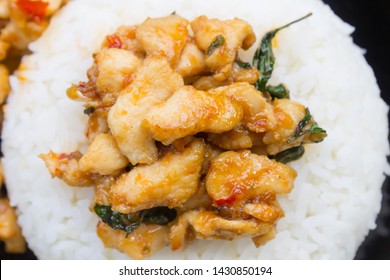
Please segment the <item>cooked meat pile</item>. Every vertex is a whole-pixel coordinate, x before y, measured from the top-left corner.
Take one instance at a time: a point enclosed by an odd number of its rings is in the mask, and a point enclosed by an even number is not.
[[[96,230],[105,246],[115,248],[137,259],[146,258],[169,243],[173,251],[183,248],[194,239],[231,239],[241,236],[250,236],[257,247],[275,237],[275,224],[284,214],[277,201],[277,195],[290,193],[297,173],[284,163],[299,158],[303,152],[302,144],[320,141],[327,135],[314,121],[306,107],[287,98],[276,98],[266,91],[261,92],[256,85],[262,75],[262,70],[240,59],[239,50],[250,48],[257,40],[252,28],[246,21],[237,18],[224,21],[201,16],[190,22],[178,14],[160,18],[148,18],[140,25],[119,27],[115,33],[105,37],[101,50],[93,54],[94,62],[88,73],[88,80],[71,86],[67,91],[68,97],[85,103],[84,113],[89,117],[85,133],[90,145],[84,154],[78,151],[68,154],[50,152],[42,156],[52,176],[62,179],[70,186],[94,186],[95,196],[90,208],[100,219]]]

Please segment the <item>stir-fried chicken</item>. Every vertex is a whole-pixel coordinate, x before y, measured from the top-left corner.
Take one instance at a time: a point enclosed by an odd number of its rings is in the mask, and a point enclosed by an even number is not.
[[[129,77],[134,73],[141,62],[141,60],[130,52],[122,49],[111,48],[109,49],[105,49],[101,51],[96,54],[96,61],[98,68],[98,74],[96,84],[98,90],[102,92],[107,92],[114,93],[117,97],[121,91],[125,87],[124,80]]]
[[[79,161],[82,156],[81,152],[75,152],[68,154],[62,153],[58,154],[51,151],[47,154],[44,154],[40,156],[44,161],[52,176],[62,179],[65,183],[71,186],[76,186],[80,187],[85,186],[89,186],[93,185],[94,181],[97,176],[93,174],[89,173],[83,171],[80,167]]]
[[[5,52],[10,48],[23,53],[26,50],[29,43],[35,40],[41,35],[48,25],[49,17],[54,14],[67,0],[47,0],[41,1],[37,0],[33,1],[19,0],[0,1],[0,18],[8,21],[6,25],[1,31],[0,38],[0,61],[2,56],[1,53]]]
[[[277,194],[287,193],[291,191],[296,174],[294,170],[286,165],[279,163],[264,156],[259,156],[246,150],[239,152],[228,151],[221,154],[216,158],[212,160],[211,166],[206,179],[206,188],[215,205],[220,206],[230,206],[243,200],[247,201],[255,198],[267,192],[273,192]]]
[[[148,18],[141,25],[123,26],[105,38],[101,49],[94,55],[94,63],[87,73],[88,81],[73,85],[67,92],[73,99],[85,102],[85,112],[89,117],[86,133],[90,145],[86,153],[58,154],[50,153],[42,156],[53,176],[61,178],[70,185],[95,185],[95,194],[90,209],[101,219],[96,229],[105,246],[117,249],[136,259],[145,258],[170,243],[172,250],[178,250],[194,239],[231,239],[241,236],[250,236],[257,247],[274,238],[277,221],[285,215],[277,200],[279,194],[289,194],[293,187],[297,172],[282,162],[288,162],[278,153],[287,151],[287,159],[291,159],[288,149],[307,143],[321,141],[326,135],[324,130],[318,127],[305,106],[289,100],[284,86],[267,87],[261,67],[241,61],[238,51],[252,46],[256,38],[251,26],[241,19],[221,20],[201,16],[190,22],[178,15],[171,15],[166,17]],[[284,94],[282,99],[271,94],[275,88]]]
[[[8,78],[9,78],[9,73],[6,67],[5,66],[0,64],[0,105],[4,103],[9,93],[10,89]]]
[[[199,132],[206,132],[219,133],[233,129],[239,123],[243,116],[243,110],[239,103],[234,101],[222,94],[199,91],[189,86],[178,89],[164,104],[156,106],[150,111],[147,117],[147,121],[152,137],[166,145],[170,144],[175,140],[189,135],[193,135]]]
[[[142,259],[147,257],[169,244],[168,236],[169,234],[169,226],[164,226],[151,224],[147,225],[143,225],[128,235],[123,231],[114,229],[105,224],[106,223],[99,222],[97,228],[97,234],[103,242],[106,247],[115,248],[127,254],[134,259]]]
[[[172,250],[177,250],[185,246],[185,244],[189,236],[189,231],[198,238],[203,239],[226,239],[230,240],[238,236],[260,236],[269,232],[273,229],[273,225],[254,219],[249,219],[245,220],[241,219],[236,220],[223,218],[213,212],[202,210],[190,210],[181,215],[176,223],[171,227],[170,236],[171,246]]]
[[[194,140],[184,152],[180,153],[173,151],[168,153],[162,158],[156,162],[150,165],[136,167],[128,173],[124,174],[112,187],[110,191],[110,199],[112,203],[112,210],[123,213],[128,213],[159,206],[167,206],[171,208],[180,206],[191,198],[197,191],[199,187],[200,172],[202,168],[202,165],[205,152],[205,144],[200,140]]]
[[[79,161],[79,166],[81,171],[97,173],[101,175],[112,175],[118,173],[122,169],[127,166],[128,162],[127,158],[120,152],[114,139],[110,134],[99,134],[89,146],[87,152],[83,155]]]
[[[188,31],[188,21],[179,15],[172,15],[167,17],[157,18],[148,18],[137,28],[136,37],[141,44],[147,55],[165,55],[171,64],[171,65],[175,65],[179,59],[181,53],[187,41]]]
[[[206,65],[210,68],[211,72],[216,73],[217,80],[224,80],[228,78],[233,67],[233,63],[237,56],[237,52],[240,48],[247,49],[256,41],[256,37],[250,25],[244,21],[236,18],[232,20],[222,21],[218,19],[210,19],[205,16],[200,16],[191,22],[191,26],[194,33],[195,40],[200,49],[206,52]],[[216,42],[219,38],[220,43]]]
[[[157,160],[157,149],[155,145],[154,140],[143,124],[147,113],[155,106],[170,97],[174,91],[184,84],[181,76],[173,71],[165,57],[159,56],[150,56],[143,61],[132,83],[123,91],[110,111],[108,117],[108,121],[109,127],[121,151],[129,160],[134,165],[138,163],[151,163]]]
[[[14,210],[9,203],[8,199],[0,199],[0,240],[4,241],[5,245],[5,251],[9,253],[23,253],[26,249],[26,243],[22,235],[21,230],[16,221],[16,214]]]

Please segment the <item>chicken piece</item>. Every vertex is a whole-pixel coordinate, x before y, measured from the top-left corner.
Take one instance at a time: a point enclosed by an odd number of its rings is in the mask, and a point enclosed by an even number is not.
[[[143,259],[153,254],[157,251],[169,244],[169,227],[160,225],[150,224],[144,224],[142,225],[131,233],[127,235],[125,231],[113,229],[102,222],[99,222],[97,228],[97,233],[105,246],[105,247],[118,249],[120,251],[127,254],[130,257],[134,259]]]
[[[259,77],[259,71],[254,67],[248,69],[238,66],[237,62],[235,62],[229,77],[221,80],[218,75],[208,76],[203,76],[194,80],[189,83],[197,89],[206,91],[212,89],[219,87],[226,86],[234,83],[238,83],[245,82],[251,84],[255,84]]]
[[[189,135],[193,135],[199,132],[206,132],[219,133],[233,129],[241,120],[243,116],[242,106],[229,98],[221,94],[211,94],[207,92],[197,90],[190,86],[185,86],[176,91],[167,101],[153,108],[149,113],[146,120],[149,129],[153,138],[167,145],[178,139]]]
[[[261,156],[254,154],[247,150],[237,152],[229,151],[221,154],[211,162],[211,166],[206,178],[206,188],[208,193],[213,200],[215,206],[232,206],[236,203],[238,204],[242,201],[247,201],[262,195],[267,192],[272,192],[278,194],[287,193],[292,190],[296,172],[290,167],[269,159],[265,156]]]
[[[198,209],[202,208],[203,209],[208,209],[212,207],[212,201],[207,192],[205,187],[205,183],[206,182],[202,181],[198,190],[189,200],[182,205],[176,209],[179,213],[183,213],[190,210]]]
[[[96,137],[97,135],[107,133],[109,132],[109,126],[108,128],[107,118],[106,114],[102,114],[100,109],[94,111],[94,113],[90,114],[85,132],[85,134],[88,139],[89,144],[91,144]]]
[[[229,84],[230,84],[229,80],[225,80],[221,81],[217,80],[212,76],[203,76],[196,80],[192,85],[195,88],[199,90],[207,91],[215,88],[225,86]]]
[[[7,69],[4,65],[0,64],[0,104],[3,104],[5,101],[10,91],[10,87],[8,77],[9,79],[9,73]]]
[[[101,205],[111,205],[111,203],[109,199],[109,192],[111,188],[111,186],[115,184],[117,178],[113,176],[103,176],[95,180],[95,186],[96,184],[94,197],[91,204],[91,211],[93,211],[93,208],[96,204]]]
[[[68,1],[69,0],[13,0],[9,0],[7,2],[11,3],[10,4],[10,5],[15,4],[20,10],[28,15],[33,20],[42,20],[43,17],[53,15],[62,5]]]
[[[247,83],[235,83],[224,87],[220,87],[209,91],[211,93],[215,93],[222,94],[241,104],[244,110],[244,115],[242,120],[242,124],[251,131],[258,133],[264,132],[270,130],[275,127],[277,123],[272,105],[268,103],[266,99],[263,97],[262,93],[258,91],[251,85]]]
[[[256,247],[259,247],[265,244],[269,241],[275,238],[276,234],[276,228],[274,227],[273,229],[266,233],[265,234],[254,237],[252,237],[252,240]]]
[[[303,118],[305,114],[305,107],[297,102],[294,102],[288,99],[277,99],[273,102],[274,108],[274,113],[277,121],[277,125],[271,130],[267,132],[264,136],[263,141],[267,146],[266,150],[269,155],[274,155],[282,151],[295,146],[299,146],[302,141],[303,136],[297,139],[297,140],[287,144],[287,140],[294,134],[298,124]]]
[[[11,47],[17,50],[23,54],[25,51],[29,43],[37,39],[41,35],[48,25],[49,16],[55,13],[66,0],[46,0],[42,1],[38,0],[15,0],[3,1],[0,2],[0,18],[9,19],[9,21],[6,26],[2,31],[0,37],[0,60],[4,59],[8,48]]]
[[[116,183],[111,188],[109,195],[112,205],[112,210],[122,213],[129,213],[144,209],[160,206],[166,206],[170,208],[178,207],[190,199],[195,194],[199,187],[200,173],[205,153],[205,145],[202,140],[195,139],[184,152],[169,151],[163,158],[150,165],[138,166],[134,168],[128,173],[122,175]]]
[[[211,161],[223,152],[219,147],[213,145],[207,144],[206,146],[205,153],[205,157],[203,162],[203,166],[201,171],[201,175],[206,175],[208,172],[210,167]]]
[[[41,154],[40,156],[44,161],[52,176],[52,177],[56,177],[61,179],[70,186],[75,186],[80,187],[89,186],[93,185],[94,181],[100,176],[93,174],[87,173],[81,170],[79,163],[79,161],[82,156],[81,152],[75,152],[68,154],[62,153],[58,154],[51,151],[47,154]]]
[[[57,11],[58,11],[61,6],[69,0],[45,0],[42,2],[47,2],[48,4],[48,5],[45,12],[46,12],[46,16],[48,16],[52,15]]]
[[[187,42],[180,56],[180,58],[176,66],[175,65],[175,70],[185,78],[206,74],[208,71],[205,61],[204,53],[197,47],[192,38]]]
[[[181,215],[175,224],[171,228],[170,235],[171,247],[174,251],[184,247],[186,240],[192,237],[188,233],[191,225],[191,227],[196,237],[200,239],[224,239],[231,240],[238,236],[254,236],[252,237],[263,235],[273,230],[273,225],[255,219],[241,220],[243,219],[232,220],[223,218],[210,211],[202,210],[191,210],[193,211],[188,211]]]
[[[0,199],[0,239],[5,242],[5,248],[6,252],[11,253],[24,253],[26,249],[26,243],[21,233],[21,230],[17,223],[16,219],[16,215],[14,210],[9,203],[8,199]]]
[[[253,148],[254,144],[258,142],[260,137],[254,133],[249,131],[245,129],[239,125],[232,130],[218,134],[208,134],[208,141],[214,144],[223,149],[228,150],[235,150],[246,149]]]
[[[179,15],[170,15],[170,16],[158,18],[148,18],[136,29],[136,37],[146,52],[147,55],[163,55],[167,57],[172,66],[176,65],[179,59],[181,53],[187,41],[188,33],[188,21]]]
[[[283,212],[279,207],[272,205],[271,205],[264,203],[260,204],[248,203],[243,207],[244,212],[262,221],[267,222],[274,222],[285,214]]]
[[[111,134],[99,134],[89,146],[87,152],[83,155],[79,161],[79,166],[81,171],[86,172],[93,173],[97,173],[101,175],[113,175],[118,173],[122,169],[127,166],[128,162],[127,158],[120,152],[114,139]]]
[[[9,199],[2,199],[4,198],[0,199],[0,239],[6,239],[15,236],[17,231],[18,231],[18,226],[16,220],[16,215],[8,200]]]
[[[216,80],[224,80],[228,78],[233,67],[233,63],[236,59],[237,53],[240,48],[247,49],[251,47],[256,40],[256,37],[250,25],[244,21],[236,18],[232,20],[223,21],[216,19],[210,19],[205,16],[200,16],[191,22],[191,26],[194,33],[195,41],[198,47],[206,53],[206,65],[210,68],[213,73],[217,73]]]
[[[260,75],[259,71],[256,67],[252,66],[251,68],[244,68],[240,66],[236,61],[233,65],[233,68],[231,74],[231,79],[235,82],[246,82],[250,84],[255,84],[259,78],[259,74]]]
[[[149,132],[143,125],[146,114],[156,105],[166,100],[172,95],[175,90],[184,85],[182,77],[177,73],[173,71],[165,57],[159,56],[149,56],[143,62],[139,68],[132,82],[122,93],[117,100],[115,104],[110,110],[108,116],[108,125],[121,151],[129,160],[134,166],[138,163],[151,163],[156,161],[158,157],[158,152],[154,141]]]
[[[6,58],[8,49],[9,49],[10,45],[8,42],[4,42],[1,38],[1,35],[0,38],[0,61],[4,60]]]
[[[117,48],[129,51],[136,56],[141,59],[145,59],[145,51],[140,43],[136,38],[136,34],[137,26],[121,26],[114,32],[116,33],[106,36],[101,47],[105,48]]]
[[[8,19],[9,17],[9,0],[0,0],[0,19]]]
[[[30,42],[34,41],[41,35],[48,25],[48,21],[46,18],[46,13],[47,13],[49,4],[41,1],[31,1],[38,3],[34,4],[28,3],[27,1],[11,0],[9,4],[10,21],[1,33],[0,40],[8,43],[17,50],[25,50]]]
[[[108,92],[113,93],[117,97],[125,85],[124,82],[125,78],[130,77],[135,71],[141,62],[139,58],[130,52],[125,50],[114,48],[105,49],[97,53],[95,59],[98,69],[98,74],[96,82],[96,86],[99,91],[104,92]]]

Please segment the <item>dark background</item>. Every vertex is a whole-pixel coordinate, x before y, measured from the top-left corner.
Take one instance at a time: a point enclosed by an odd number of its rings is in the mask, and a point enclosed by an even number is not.
[[[390,105],[390,53],[390,13],[390,0],[322,0],[326,3],[329,4],[336,14],[356,28],[353,37],[355,43],[361,47],[367,50],[366,57],[367,60],[374,70],[381,92],[382,98]],[[359,249],[355,257],[357,259],[390,259],[390,180],[388,177],[383,186],[383,195],[382,208],[377,220],[378,227],[370,233]],[[13,255],[5,254],[1,244],[0,253],[1,259],[36,259],[31,251],[23,255]]]

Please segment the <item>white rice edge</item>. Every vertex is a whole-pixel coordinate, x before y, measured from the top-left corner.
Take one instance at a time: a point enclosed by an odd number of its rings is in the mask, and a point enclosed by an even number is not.
[[[354,45],[350,36],[354,29],[334,15],[330,8],[318,0],[242,0],[194,1],[184,0],[169,1],[73,0],[55,17],[42,37],[30,46],[34,54],[23,59],[23,68],[10,79],[13,91],[8,100],[3,131],[3,159],[8,190],[12,205],[17,207],[24,236],[39,259],[127,259],[125,255],[116,250],[104,248],[96,233],[96,218],[88,209],[93,193],[91,188],[70,188],[57,179],[52,179],[43,162],[37,155],[50,151],[65,152],[85,149],[86,143],[83,133],[86,120],[82,105],[68,99],[64,91],[73,83],[86,79],[86,71],[92,63],[92,52],[98,49],[105,35],[114,31],[119,25],[140,23],[148,16],[152,17],[168,15],[174,11],[190,20],[201,14],[226,19],[238,17],[251,23],[259,39],[267,31],[311,12],[312,17],[283,31],[277,36],[276,63],[272,84],[282,81],[288,85],[293,99],[307,105],[320,125],[328,130],[329,137],[320,144],[307,146],[304,158],[291,164],[298,172],[294,190],[288,195],[279,197],[286,216],[278,222],[276,239],[256,249],[249,238],[240,238],[233,241],[198,240],[183,251],[172,253],[168,247],[154,255],[153,259],[352,259],[369,230],[375,228],[375,219],[380,209],[381,189],[388,166],[386,157],[389,153],[387,112],[389,108],[380,97],[380,92],[373,72],[363,57],[363,50]],[[242,56],[249,62],[258,43]]]

